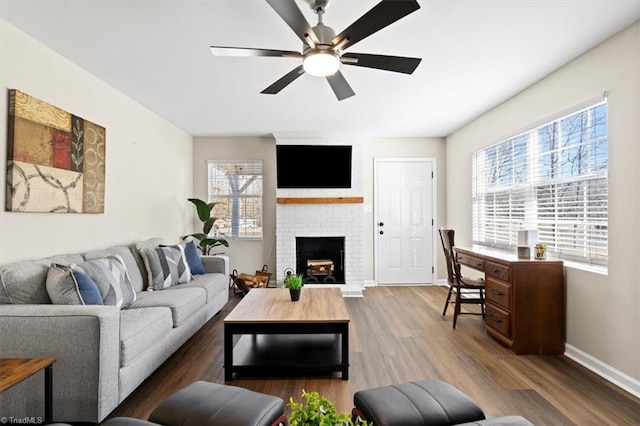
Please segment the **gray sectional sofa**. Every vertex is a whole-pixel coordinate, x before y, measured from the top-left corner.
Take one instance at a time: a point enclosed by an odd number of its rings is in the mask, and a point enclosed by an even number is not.
[[[229,273],[228,258],[219,256],[201,258],[207,273],[194,276],[194,280],[159,291],[147,291],[148,275],[139,249],[156,247],[162,242],[159,238],[147,241],[79,254],[66,254],[38,260],[18,262],[0,267],[0,358],[54,357],[58,360],[53,367],[53,413],[55,421],[74,422],[100,422],[227,303],[229,297],[228,282]],[[66,305],[52,304],[46,285],[48,270],[52,263],[63,265],[77,264],[114,255],[120,256],[124,262],[132,285],[136,293],[135,301],[125,308],[107,305]],[[0,405],[3,417],[21,418],[42,416],[44,412],[44,379],[42,374],[38,374],[0,394]]]

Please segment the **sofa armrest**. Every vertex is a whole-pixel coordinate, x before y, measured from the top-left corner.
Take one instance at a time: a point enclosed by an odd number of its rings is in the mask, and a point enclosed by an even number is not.
[[[225,255],[213,255],[211,256],[202,256],[201,259],[205,268],[208,273],[220,273],[229,276],[230,272],[229,265],[229,257]]]
[[[120,310],[113,306],[25,305],[0,305],[0,334],[2,341],[0,348],[0,358],[54,357],[57,361],[53,365],[53,404],[55,421],[76,422],[99,422],[109,414],[119,402]],[[37,374],[0,394],[0,404],[4,416],[20,418],[43,416],[44,411],[44,375]]]

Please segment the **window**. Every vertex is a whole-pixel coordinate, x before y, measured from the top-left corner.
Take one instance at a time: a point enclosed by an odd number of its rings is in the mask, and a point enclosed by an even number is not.
[[[250,161],[218,161],[210,160],[208,164],[208,201],[217,203],[213,211],[213,216],[218,218],[212,231],[212,237],[219,238],[244,239],[262,239],[262,207],[263,187],[262,160]]]
[[[604,101],[579,111],[536,127],[516,136],[473,153],[472,164],[472,197],[473,241],[477,244],[513,249],[517,246],[517,230],[538,229],[540,242],[547,245],[549,253],[556,257],[589,263],[606,265],[608,257],[608,177],[607,105]]]

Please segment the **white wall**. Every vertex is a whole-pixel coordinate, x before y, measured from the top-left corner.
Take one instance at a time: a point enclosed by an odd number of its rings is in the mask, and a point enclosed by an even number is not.
[[[471,244],[471,152],[508,136],[530,124],[607,91],[609,118],[609,260],[608,275],[597,274],[566,267],[565,272],[567,299],[567,342],[596,364],[601,362],[636,381],[640,380],[640,278],[637,253],[640,245],[639,175],[640,97],[640,22],[573,61],[509,100],[470,123],[447,138],[447,223],[456,229],[457,244]]]
[[[19,260],[69,252],[75,252],[159,236],[173,242],[191,230],[191,211],[186,200],[192,193],[192,137],[138,104],[0,18],[0,163],[5,171],[7,144],[8,89],[17,89],[106,128],[106,169],[105,214],[71,214],[0,212],[0,265]],[[0,198],[5,205],[6,172],[2,171]]]

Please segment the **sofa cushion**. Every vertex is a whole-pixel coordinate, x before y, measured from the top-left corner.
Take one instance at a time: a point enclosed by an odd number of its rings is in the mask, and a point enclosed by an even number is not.
[[[117,254],[106,258],[92,260],[79,264],[72,264],[70,268],[83,272],[91,277],[96,283],[103,299],[105,305],[112,305],[124,308],[136,300],[136,294],[133,289],[123,260]]]
[[[144,286],[143,273],[147,273],[145,269],[140,269],[140,264],[139,266],[134,255],[128,246],[117,246],[101,250],[93,250],[86,253],[84,255],[85,260],[88,261],[105,258],[115,255],[117,255],[121,257],[126,267],[128,275],[135,292],[142,291]]]
[[[121,311],[120,340],[120,367],[126,366],[156,342],[161,340],[173,327],[171,312],[169,308],[163,307],[151,307],[142,309],[125,309]]]
[[[186,259],[192,274],[193,275],[198,275],[205,274],[206,272],[204,265],[200,257],[200,253],[196,245],[195,241],[191,240],[192,241],[187,242],[184,247]]]
[[[149,285],[147,290],[152,291],[164,289],[180,283],[186,283],[192,280],[191,273],[185,259],[183,247],[179,245],[173,246],[163,246],[155,248],[144,248],[140,250],[147,272]]]
[[[65,254],[42,259],[17,262],[5,266],[0,269],[0,304],[50,304],[51,302],[46,289],[46,279],[49,267],[53,263],[68,265],[85,260],[80,254]]]
[[[128,307],[132,309],[151,307],[166,307],[171,309],[173,323],[173,327],[178,327],[184,322],[188,320],[190,316],[204,306],[206,302],[206,291],[202,288],[182,288],[179,286],[166,291],[144,292],[139,293],[136,301]]]
[[[103,305],[103,301],[95,281],[90,277],[82,272],[73,270],[68,266],[61,265],[53,263],[49,268],[46,281],[46,289],[53,304],[70,305]]]
[[[208,304],[213,300],[222,292],[228,291],[229,278],[225,275],[216,273],[209,273],[202,275],[193,275],[194,280],[185,284],[181,284],[178,288],[183,288],[196,287],[205,289],[207,294],[206,299]]]

